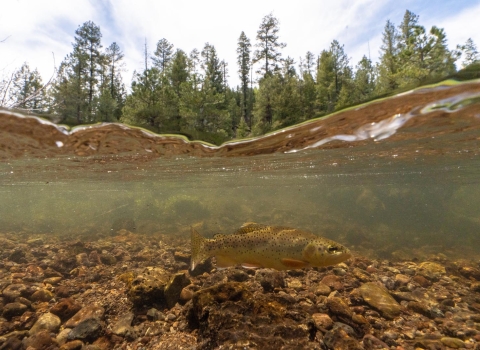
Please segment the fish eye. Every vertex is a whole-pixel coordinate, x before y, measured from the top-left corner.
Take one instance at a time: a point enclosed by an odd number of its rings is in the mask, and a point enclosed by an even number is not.
[[[339,249],[337,246],[336,246],[329,246],[328,248],[328,252],[331,253],[335,253],[340,250]]]

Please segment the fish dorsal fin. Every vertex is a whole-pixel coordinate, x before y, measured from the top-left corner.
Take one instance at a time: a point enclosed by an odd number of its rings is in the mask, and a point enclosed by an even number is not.
[[[234,232],[234,234],[246,234],[255,231],[268,228],[268,226],[267,225],[259,224],[252,222],[246,222],[248,223],[244,223],[239,229]]]

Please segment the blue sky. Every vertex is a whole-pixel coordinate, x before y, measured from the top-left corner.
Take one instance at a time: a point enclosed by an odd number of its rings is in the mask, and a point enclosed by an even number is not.
[[[195,48],[201,50],[207,41],[215,46],[220,57],[229,63],[230,86],[238,84],[236,57],[237,39],[243,30],[253,43],[262,17],[271,12],[280,20],[280,40],[288,45],[282,52],[284,57],[291,56],[297,62],[308,51],[318,54],[335,39],[344,45],[352,66],[356,65],[364,54],[368,55],[368,47],[373,61],[378,60],[382,32],[387,18],[398,26],[407,8],[420,16],[420,22],[428,31],[433,24],[445,29],[449,47],[453,49],[458,44],[462,44],[470,37],[480,47],[480,32],[477,27],[480,16],[480,2],[469,0],[432,1],[370,0],[344,0],[338,1],[300,0],[296,2],[279,0],[245,0],[238,2],[219,0],[188,1],[102,0],[11,0],[2,5],[0,16],[0,40],[6,39],[0,46],[0,76],[7,75],[27,61],[32,68],[38,68],[44,80],[48,80],[53,73],[54,61],[57,66],[71,50],[75,31],[82,23],[91,20],[100,26],[103,35],[102,42],[105,48],[116,40],[125,54],[124,81],[129,84],[134,70],[141,70],[143,66],[143,49],[145,38],[152,54],[158,39],[165,38],[188,53]]]

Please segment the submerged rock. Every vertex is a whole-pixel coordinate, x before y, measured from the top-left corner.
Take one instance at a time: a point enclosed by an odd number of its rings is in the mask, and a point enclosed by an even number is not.
[[[314,345],[310,340],[315,331],[314,323],[308,314],[292,313],[290,317],[286,317],[286,308],[268,297],[268,294],[260,294],[255,296],[249,291],[244,283],[234,282],[224,282],[199,291],[195,293],[187,313],[187,319],[191,329],[198,329],[199,344],[198,349],[212,349],[221,345],[226,348],[241,348],[246,347],[262,349],[276,349],[293,347],[306,349],[313,348],[318,348],[318,344]],[[300,322],[303,318],[304,322]]]
[[[17,302],[12,302],[14,303],[9,303],[4,306],[3,308],[2,315],[8,320],[15,316],[19,316],[23,314],[28,308],[27,306],[21,303]]]
[[[32,335],[39,332],[43,330],[46,330],[50,332],[55,332],[60,328],[61,322],[60,318],[57,316],[51,313],[46,313],[42,315],[41,315],[30,330],[30,335]]]
[[[165,303],[165,296],[164,291],[166,286],[170,279],[170,273],[163,269],[158,267],[147,268],[131,282],[131,286],[127,294],[132,303],[137,306],[150,305],[156,303]],[[179,292],[180,294],[181,288]]]
[[[187,277],[185,273],[178,273],[171,277],[171,278],[165,286],[164,291],[165,300],[168,308],[172,308],[179,300],[182,289],[187,286],[191,283],[190,279]]]
[[[133,322],[134,314],[131,312],[127,312],[119,317],[118,321],[113,325],[112,330],[113,333],[120,336],[124,336],[128,334],[133,333],[133,329],[131,326],[132,320]]]
[[[66,322],[64,326],[70,328],[76,327],[79,323],[85,320],[93,318],[100,319],[102,319],[105,312],[105,310],[103,307],[96,305],[88,305],[79,311],[71,318]]]
[[[81,305],[77,304],[73,299],[69,298],[64,298],[54,305],[50,310],[50,312],[58,316],[63,321],[67,320],[76,314],[81,309]]]
[[[388,292],[384,287],[374,282],[365,283],[357,289],[360,295],[366,303],[375,309],[381,312],[383,316],[389,319],[392,319],[397,316],[401,313],[401,309],[400,305]]]
[[[95,318],[89,318],[81,322],[70,331],[66,339],[73,340],[77,339],[87,341],[91,341],[97,338],[100,334],[102,330],[102,326],[99,320]]]
[[[438,280],[441,276],[445,275],[446,273],[445,267],[437,263],[431,262],[422,262],[419,266],[418,265],[417,274],[434,281]]]

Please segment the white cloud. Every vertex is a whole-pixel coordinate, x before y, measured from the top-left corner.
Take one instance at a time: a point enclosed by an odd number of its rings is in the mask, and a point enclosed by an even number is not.
[[[263,17],[271,12],[280,20],[280,40],[288,44],[282,54],[295,58],[296,63],[308,51],[318,54],[336,38],[343,45],[351,60],[351,65],[355,66],[364,54],[368,54],[368,43],[372,60],[376,61],[381,41],[381,34],[387,18],[398,24],[407,6],[414,6],[410,10],[416,11],[416,1],[398,4],[392,0],[387,1],[363,0],[346,0],[331,2],[311,0],[300,1],[294,4],[290,1],[281,0],[245,0],[237,4],[220,0],[186,1],[110,0],[101,1],[89,0],[64,1],[44,0],[10,0],[2,9],[0,16],[0,40],[10,35],[4,43],[0,43],[0,74],[18,68],[24,61],[28,61],[31,67],[38,67],[45,81],[51,76],[53,69],[52,51],[54,52],[57,66],[71,50],[75,29],[86,21],[91,20],[101,27],[104,48],[116,40],[125,54],[126,71],[123,77],[128,84],[134,71],[143,69],[143,48],[145,37],[152,55],[157,41],[163,37],[188,53],[194,48],[201,50],[206,41],[214,44],[220,57],[229,63],[230,85],[238,84],[236,57],[237,40],[242,30],[255,43],[256,32]],[[471,37],[480,45],[479,31],[475,29],[480,11],[480,5],[461,11],[438,11],[429,19],[425,14],[431,9],[442,6],[432,5],[422,7],[420,23],[428,28],[433,24],[445,28],[451,48]]]

